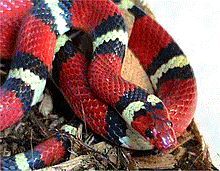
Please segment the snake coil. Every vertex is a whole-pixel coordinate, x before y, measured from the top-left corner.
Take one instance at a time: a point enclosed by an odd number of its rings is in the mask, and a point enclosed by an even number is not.
[[[51,69],[54,56],[59,50],[59,56],[55,58],[54,63],[58,63],[57,72],[57,78],[60,89],[77,116],[86,123],[95,132],[118,145],[135,150],[147,150],[155,148],[163,152],[168,150],[176,145],[176,137],[184,131],[193,118],[196,104],[196,83],[192,68],[183,52],[172,38],[158,23],[130,1],[123,0],[119,3],[119,7],[126,6],[135,17],[135,21],[129,38],[121,11],[115,3],[109,0],[70,0],[14,1],[5,0],[1,3],[0,26],[2,31],[0,45],[1,57],[13,56],[13,61],[7,79],[0,89],[1,105],[0,131],[4,130],[19,122],[23,116],[27,115],[32,106],[38,102],[46,84],[46,80]],[[2,159],[2,170],[12,169],[17,170],[34,169],[57,163],[65,156],[66,143],[58,138],[54,138],[44,142],[35,148],[34,160],[29,152]],[[127,48],[131,49],[149,77],[156,94],[150,94],[144,89],[122,78],[121,73],[122,62]],[[80,52],[72,48],[72,43],[66,34],[64,34],[72,28],[83,31],[92,36],[93,51],[89,60]],[[15,49],[12,53],[11,49]]]

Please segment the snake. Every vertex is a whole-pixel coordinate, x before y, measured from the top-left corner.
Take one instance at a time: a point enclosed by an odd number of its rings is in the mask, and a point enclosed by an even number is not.
[[[0,122],[0,130],[3,131],[17,123],[25,116],[27,116],[32,107],[38,103],[45,88],[47,78],[48,78],[53,67],[56,82],[64,96],[76,115],[89,127],[96,133],[119,146],[135,150],[147,150],[156,149],[164,153],[177,145],[177,137],[188,127],[196,110],[197,93],[196,82],[193,70],[186,56],[172,37],[159,23],[131,1],[127,0],[26,0],[3,0],[0,4],[0,22],[1,32],[0,46],[1,58],[9,58],[13,59],[7,79],[0,88],[0,95],[1,99],[0,106],[1,117]],[[1,159],[1,170],[21,170],[36,169],[59,163],[66,155],[69,142],[57,135],[35,147],[34,151],[30,151]],[[128,48],[132,51],[149,77],[154,89],[154,94],[150,93],[145,89],[124,79],[121,75],[121,69],[125,53]],[[93,50],[91,54],[86,56],[73,46],[73,42],[67,34],[73,29],[79,30],[91,36]],[[127,27],[124,20],[122,7],[127,9],[135,18],[130,37],[128,35]]]

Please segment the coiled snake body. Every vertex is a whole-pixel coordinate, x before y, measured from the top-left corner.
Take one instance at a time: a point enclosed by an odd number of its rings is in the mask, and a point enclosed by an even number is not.
[[[138,150],[147,150],[155,148],[162,151],[166,151],[176,145],[176,137],[181,134],[191,121],[195,110],[196,102],[196,84],[193,72],[185,55],[168,33],[153,19],[129,1],[122,0],[120,6],[127,4],[130,12],[134,14],[135,20],[131,35],[128,42],[128,35],[122,14],[117,5],[109,0],[72,0],[16,1],[10,1],[4,0],[1,4],[1,16],[0,26],[2,30],[0,45],[1,57],[12,55],[11,48],[18,24],[21,24],[13,53],[14,57],[8,77],[0,90],[1,94],[1,110],[0,129],[3,130],[18,122],[23,116],[28,114],[31,107],[37,103],[45,87],[47,77],[51,69],[54,55],[66,43],[65,47],[60,50],[59,55],[54,61],[59,64],[58,84],[66,99],[72,107],[77,116],[83,120],[93,131],[117,144],[127,148]],[[38,168],[57,163],[65,154],[66,144],[58,138],[53,138],[36,147],[34,157],[28,153],[2,160],[3,164],[2,168],[6,170],[12,166],[16,169],[31,168]],[[121,67],[127,46],[131,49],[148,75],[155,91],[155,95],[147,92],[138,86],[121,78]],[[71,28],[81,30],[92,36],[93,49],[91,62],[87,69],[87,61],[80,52],[72,48],[72,43],[65,34]],[[29,164],[23,163],[25,157]],[[81,113],[85,112],[86,116]]]

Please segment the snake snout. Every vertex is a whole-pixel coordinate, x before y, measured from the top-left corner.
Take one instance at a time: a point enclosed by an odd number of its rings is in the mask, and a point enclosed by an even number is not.
[[[177,143],[177,140],[175,132],[172,127],[172,125],[170,121],[168,120],[162,120],[158,119],[156,122],[156,129],[155,142],[155,147],[162,152],[165,152],[169,150],[170,149],[175,147]]]

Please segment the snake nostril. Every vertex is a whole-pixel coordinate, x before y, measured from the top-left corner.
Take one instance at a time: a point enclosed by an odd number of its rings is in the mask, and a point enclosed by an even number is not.
[[[148,128],[149,129],[146,129],[145,133],[148,138],[150,138],[154,137],[153,132],[152,130]]]

